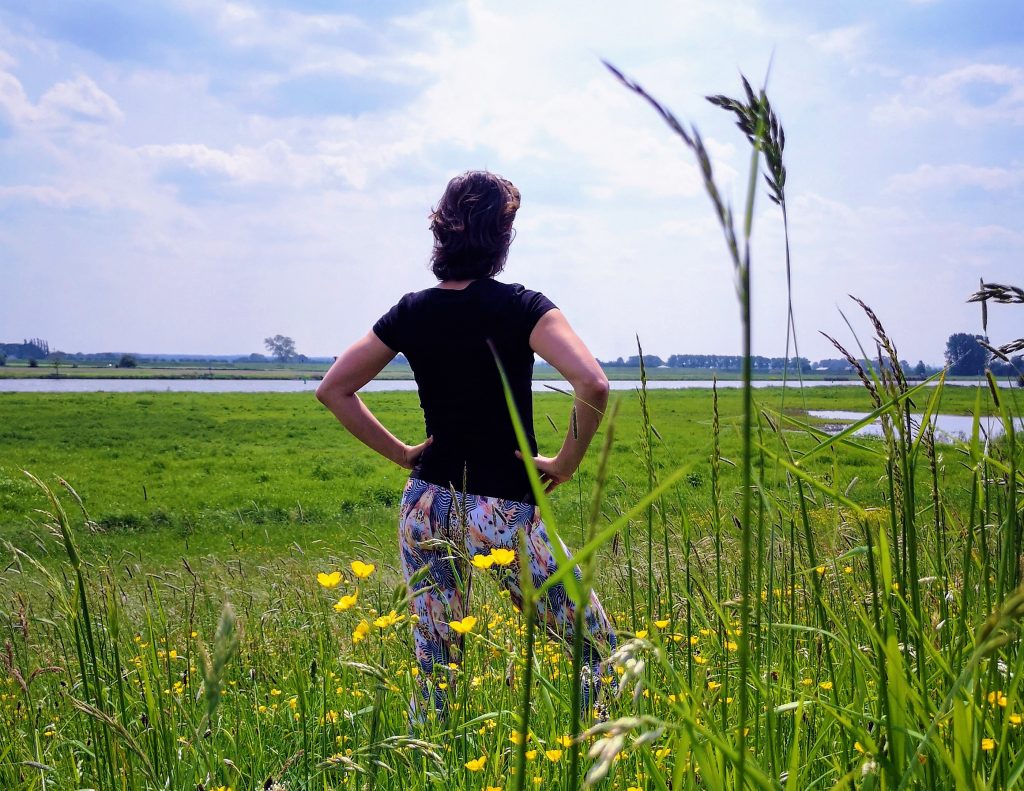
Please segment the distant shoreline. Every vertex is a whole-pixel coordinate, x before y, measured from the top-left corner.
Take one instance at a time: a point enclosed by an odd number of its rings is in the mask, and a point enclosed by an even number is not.
[[[166,380],[281,380],[303,381],[320,380],[327,371],[321,367],[305,369],[298,367],[264,368],[257,369],[230,367],[196,366],[140,366],[136,368],[114,368],[95,366],[63,366],[58,376],[50,366],[29,367],[8,365],[0,368],[0,379],[143,379]],[[653,368],[646,371],[647,380],[690,381],[709,381],[714,378],[723,381],[737,381],[742,378],[739,371],[718,371],[711,369],[683,369]],[[846,382],[856,380],[856,375],[831,375],[818,372],[799,375],[791,371],[787,378],[796,384],[799,380],[821,382]],[[386,367],[374,380],[414,380],[413,373],[408,365]],[[640,367],[612,367],[604,369],[609,380],[640,380]],[[534,372],[533,381],[562,380],[561,374],[545,365]],[[783,381],[782,372],[754,373],[753,379],[757,381]]]

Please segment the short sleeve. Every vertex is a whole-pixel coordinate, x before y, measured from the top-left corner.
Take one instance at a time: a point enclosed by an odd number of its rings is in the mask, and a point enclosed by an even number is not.
[[[408,304],[408,293],[374,323],[372,330],[383,343],[396,352],[404,351],[407,328]]]
[[[532,331],[542,316],[549,311],[558,307],[550,299],[541,292],[518,286],[517,297],[521,313],[524,333],[528,336]]]

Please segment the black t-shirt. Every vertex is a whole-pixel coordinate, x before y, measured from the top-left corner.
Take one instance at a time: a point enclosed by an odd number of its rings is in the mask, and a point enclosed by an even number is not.
[[[408,293],[372,326],[374,333],[390,348],[405,355],[413,369],[428,436],[434,439],[421,456],[410,476],[462,491],[464,467],[466,472],[465,489],[470,493],[534,503],[524,463],[513,454],[518,446],[495,359],[485,339],[491,339],[505,372],[533,454],[538,452],[533,426],[531,387],[534,357],[528,338],[541,315],[556,307],[546,296],[516,283],[509,284],[482,277],[461,290],[434,288]]]

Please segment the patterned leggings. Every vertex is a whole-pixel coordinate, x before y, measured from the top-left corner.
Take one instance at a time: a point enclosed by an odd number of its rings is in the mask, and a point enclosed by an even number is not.
[[[432,675],[436,664],[447,670],[453,647],[461,653],[463,638],[447,625],[463,618],[469,613],[468,563],[459,551],[460,543],[470,558],[497,548],[516,549],[516,558],[511,565],[495,568],[500,584],[509,591],[511,600],[520,610],[522,606],[518,549],[520,527],[525,533],[533,585],[538,588],[558,567],[538,506],[513,500],[467,494],[455,493],[437,484],[410,477],[405,486],[400,508],[399,531],[402,570],[407,582],[416,571],[427,565],[430,572],[414,586],[410,609],[419,617],[414,629],[415,654],[422,673],[422,690],[425,698],[430,699],[426,678]],[[586,634],[583,639],[583,660],[590,673],[583,673],[582,701],[585,712],[590,706],[591,682],[595,693],[599,690],[601,657],[595,641],[603,641],[613,651],[617,642],[614,630],[596,595],[592,592],[585,613]],[[576,607],[561,583],[554,585],[538,603],[538,620],[554,635],[572,646]],[[443,689],[434,684],[434,708],[443,715],[447,713],[447,698]],[[458,512],[465,508],[464,527]]]

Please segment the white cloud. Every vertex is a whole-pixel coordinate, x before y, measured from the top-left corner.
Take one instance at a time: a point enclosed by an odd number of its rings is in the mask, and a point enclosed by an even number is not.
[[[858,24],[827,30],[812,34],[807,38],[813,45],[826,54],[832,54],[851,59],[863,54],[868,28],[866,24]]]
[[[91,123],[106,124],[115,123],[123,119],[123,114],[114,99],[106,93],[88,76],[79,75],[71,80],[58,83],[45,92],[39,101],[38,110],[40,118],[45,122],[57,122],[62,123],[82,121]]]
[[[900,92],[891,96],[871,110],[871,120],[880,124],[909,124],[937,120],[970,127],[985,124],[1008,123],[1015,125],[1024,125],[1024,69],[1004,64],[976,63],[947,71],[935,76],[912,76],[903,79]]]
[[[911,172],[895,175],[889,180],[888,191],[909,193],[938,190],[954,190],[967,187],[974,187],[990,191],[1013,189],[1024,185],[1024,168],[985,167],[962,164],[941,165],[923,164]]]
[[[159,163],[178,163],[200,173],[225,177],[242,185],[263,183],[289,187],[295,189],[333,183],[342,186],[360,187],[365,185],[365,171],[352,163],[348,157],[325,154],[303,154],[294,152],[289,144],[281,140],[272,140],[258,147],[237,147],[231,152],[199,144],[144,145],[137,150],[140,154]]]
[[[27,129],[35,127],[64,128],[112,124],[121,121],[124,116],[116,101],[99,87],[90,77],[80,74],[70,80],[59,82],[50,87],[41,97],[38,104],[33,104],[26,94],[20,80],[8,71],[0,71],[0,106],[17,127]]]

